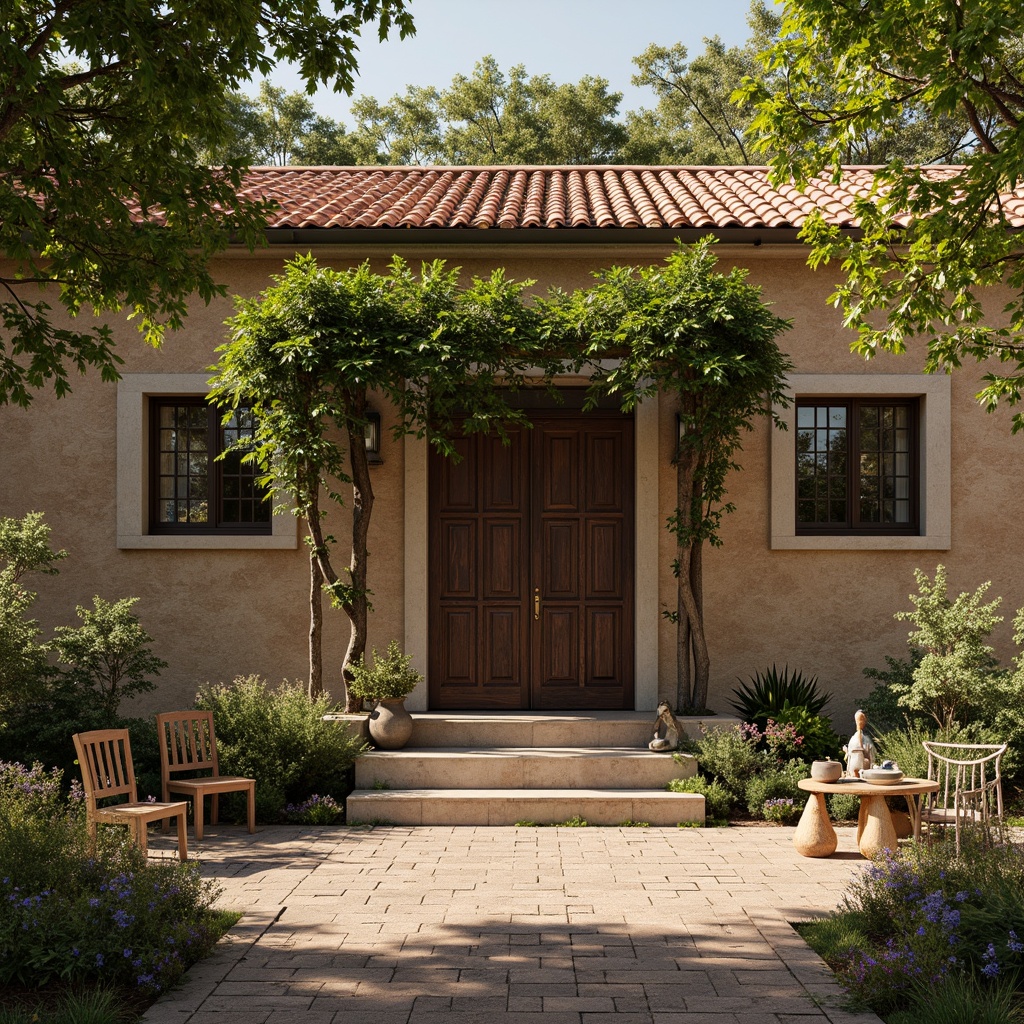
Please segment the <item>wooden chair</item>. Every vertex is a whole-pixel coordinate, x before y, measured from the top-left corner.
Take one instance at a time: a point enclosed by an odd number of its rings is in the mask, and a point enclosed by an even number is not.
[[[183,862],[187,857],[185,818],[187,804],[183,802],[172,803],[140,802],[138,799],[128,729],[111,729],[74,734],[73,740],[81,769],[86,798],[87,825],[95,849],[98,822],[128,825],[134,840],[144,854],[148,851],[147,827],[150,821],[164,821],[166,826],[170,818],[178,816],[178,856]],[[127,801],[105,806],[98,805],[101,799],[127,796]]]
[[[171,793],[189,795],[193,800],[195,837],[198,842],[202,837],[206,794],[211,796],[211,825],[219,821],[219,794],[231,792],[247,792],[248,833],[255,833],[255,779],[220,775],[212,711],[191,711],[164,712],[156,716],[161,762],[162,796],[166,801]],[[203,777],[174,778],[175,774],[186,772],[211,772]]]
[[[923,746],[928,755],[928,779],[940,782],[938,792],[929,796],[922,809],[922,821],[931,825],[954,825],[957,855],[960,851],[962,828],[978,825],[987,831],[994,816],[1001,822],[1003,814],[1000,761],[1007,744],[965,744],[924,741]]]

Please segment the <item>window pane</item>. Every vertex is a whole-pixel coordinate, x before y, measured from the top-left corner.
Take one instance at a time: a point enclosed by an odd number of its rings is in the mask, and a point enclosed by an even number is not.
[[[244,462],[249,440],[255,428],[255,420],[249,408],[241,407],[235,411],[227,424],[220,426],[219,448],[226,453],[219,463],[221,473],[223,501],[220,519],[223,523],[242,524],[268,523],[270,510],[265,501],[266,492],[256,482],[260,472],[257,464]],[[236,445],[233,451],[226,450]]]
[[[815,416],[813,407],[799,407],[797,411],[797,426],[800,428],[813,427]]]
[[[839,427],[846,428],[847,409],[841,405],[840,407],[831,407],[829,411],[829,419],[831,427]]]

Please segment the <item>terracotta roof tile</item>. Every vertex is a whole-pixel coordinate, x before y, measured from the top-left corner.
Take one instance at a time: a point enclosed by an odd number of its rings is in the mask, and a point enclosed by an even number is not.
[[[772,185],[766,167],[605,166],[369,167],[278,167],[252,168],[241,192],[248,198],[263,197],[278,203],[267,226],[279,229],[527,229],[542,228],[605,229],[745,229],[800,228],[811,214],[821,211],[829,223],[855,228],[855,200],[869,193],[876,168],[848,166],[837,183],[825,174],[814,179],[802,191],[787,183]],[[1003,196],[1003,210],[1011,227],[1024,229],[1024,186]],[[948,180],[960,172],[957,167],[931,167],[927,172],[939,180]],[[142,216],[137,207],[131,207],[134,217]]]

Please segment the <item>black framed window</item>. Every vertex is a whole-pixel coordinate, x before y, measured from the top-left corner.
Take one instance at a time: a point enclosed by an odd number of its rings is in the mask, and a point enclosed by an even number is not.
[[[225,424],[220,412],[200,398],[150,398],[150,531],[154,533],[222,533],[271,534],[271,505],[257,481],[258,469],[254,464],[243,462],[244,451],[227,451],[237,441],[253,437],[255,421],[250,409],[240,407]]]
[[[918,403],[916,399],[810,398],[797,401],[796,476],[796,530],[798,534],[858,533],[863,534],[919,534],[919,508]]]

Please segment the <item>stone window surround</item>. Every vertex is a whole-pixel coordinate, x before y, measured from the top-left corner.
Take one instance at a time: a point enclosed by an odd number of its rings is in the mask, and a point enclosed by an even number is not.
[[[920,405],[919,437],[920,453],[920,534],[915,536],[899,535],[797,535],[794,497],[796,488],[796,402],[787,409],[776,407],[776,412],[787,425],[788,430],[773,429],[771,447],[771,525],[770,545],[773,550],[948,550],[951,545],[951,383],[949,375],[908,374],[790,374],[786,389],[792,397],[917,397]]]
[[[148,528],[149,432],[148,400],[150,396],[185,397],[208,394],[208,374],[141,373],[124,375],[117,385],[117,545],[118,549],[241,550],[295,549],[299,546],[297,522],[291,515],[273,515],[271,534],[149,534]]]

